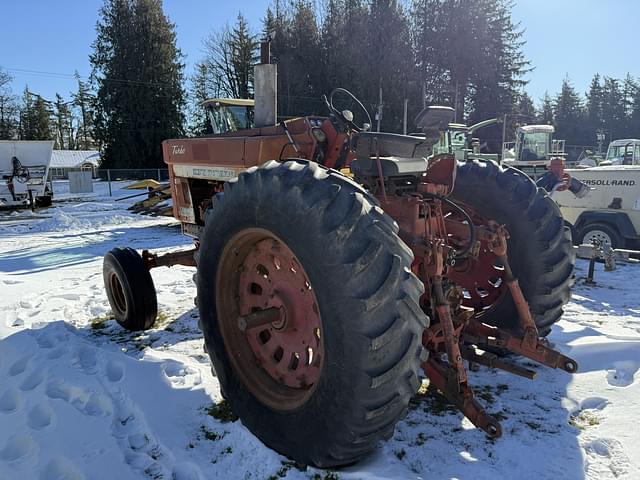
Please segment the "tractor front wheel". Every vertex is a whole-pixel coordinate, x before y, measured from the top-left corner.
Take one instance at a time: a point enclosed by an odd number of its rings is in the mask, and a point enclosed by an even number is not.
[[[108,299],[116,320],[123,328],[133,331],[145,330],[151,328],[156,321],[157,313],[157,299],[153,280],[140,255],[136,250],[129,248],[114,248],[105,255],[103,263],[103,278]]]
[[[419,385],[418,370],[425,359],[420,337],[428,322],[418,303],[424,287],[411,272],[412,253],[397,235],[397,226],[358,185],[338,173],[304,161],[290,161],[283,164],[271,162],[241,174],[237,180],[226,185],[224,193],[216,196],[206,218],[198,262],[197,282],[200,317],[206,346],[225,396],[245,426],[271,448],[302,463],[324,468],[354,463],[374,448],[378,441],[392,436],[396,422],[406,414],[409,400]]]

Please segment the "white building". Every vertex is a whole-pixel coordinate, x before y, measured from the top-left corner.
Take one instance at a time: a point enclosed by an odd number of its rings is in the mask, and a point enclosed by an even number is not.
[[[90,170],[94,177],[100,161],[100,152],[93,150],[53,150],[50,167],[50,179],[67,179],[69,171]]]

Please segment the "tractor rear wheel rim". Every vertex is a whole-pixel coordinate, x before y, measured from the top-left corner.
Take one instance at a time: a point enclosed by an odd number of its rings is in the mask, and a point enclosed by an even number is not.
[[[492,306],[496,305],[508,289],[504,280],[505,272],[504,268],[500,263],[497,256],[487,246],[483,241],[477,259],[460,262],[450,270],[449,277],[462,287],[464,298],[462,302],[463,306],[474,308],[475,312],[485,314]],[[465,210],[476,226],[488,225],[489,220],[468,205],[457,202],[459,206]],[[469,238],[459,239],[460,243],[466,244]],[[450,212],[456,215],[457,212]]]
[[[320,379],[325,356],[321,317],[316,296],[304,267],[290,248],[281,240],[269,231],[261,229],[247,229],[236,234],[226,245],[221,256],[216,283],[216,296],[220,329],[226,349],[235,372],[245,386],[259,401],[277,410],[291,410],[303,405],[314,392]],[[275,309],[279,312],[277,320],[244,329],[240,328],[238,319],[250,314]]]

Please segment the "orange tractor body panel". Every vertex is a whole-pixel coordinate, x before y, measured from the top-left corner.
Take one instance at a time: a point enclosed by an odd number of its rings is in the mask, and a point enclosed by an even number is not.
[[[224,182],[233,178],[246,169],[257,166],[274,159],[299,158],[310,160],[322,160],[318,162],[330,168],[335,167],[348,139],[346,135],[337,131],[328,119],[320,117],[301,117],[283,122],[287,130],[281,125],[242,130],[221,135],[214,135],[194,138],[172,139],[163,141],[163,152],[164,160],[169,169],[170,183],[174,200],[173,210],[175,218],[184,223],[193,224],[203,224],[198,202],[194,205],[192,193],[194,181],[215,182]],[[319,140],[313,133],[314,129],[321,131],[325,142],[331,146],[321,159],[317,158]],[[208,199],[211,193],[219,190],[214,188],[198,200]],[[353,156],[348,154],[343,166],[347,166]]]

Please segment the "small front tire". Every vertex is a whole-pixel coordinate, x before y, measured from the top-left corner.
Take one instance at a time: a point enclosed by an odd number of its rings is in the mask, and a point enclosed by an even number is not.
[[[132,331],[146,330],[152,327],[157,317],[157,301],[155,289],[149,270],[145,266],[142,258],[138,252],[130,248],[114,248],[105,255],[103,265],[103,278],[108,299],[116,320],[123,328]]]

